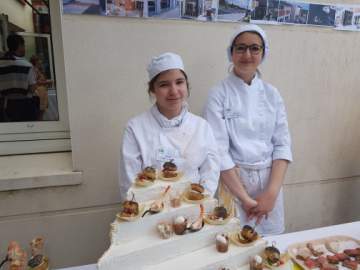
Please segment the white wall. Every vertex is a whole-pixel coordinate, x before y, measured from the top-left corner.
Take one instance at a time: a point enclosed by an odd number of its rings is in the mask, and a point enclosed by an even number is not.
[[[81,186],[50,188],[8,192],[0,192],[0,238],[4,244],[11,239],[18,239],[26,243],[33,235],[42,234],[47,240],[47,250],[54,267],[94,263],[108,246],[109,225],[118,209],[118,193],[117,174],[122,130],[130,117],[147,109],[150,105],[146,90],[147,76],[145,67],[152,56],[165,51],[175,51],[183,57],[191,86],[190,106],[195,113],[200,113],[209,88],[228,73],[225,49],[229,37],[237,25],[232,23],[207,23],[184,21],[165,21],[109,17],[65,15],[63,19],[64,52],[74,167],[84,173],[84,182]],[[264,26],[271,41],[270,56],[262,68],[263,77],[278,87],[286,102],[293,141],[294,161],[289,170],[285,184],[286,207],[286,225],[288,231],[328,225],[360,219],[360,139],[360,107],[357,102],[360,98],[358,67],[360,60],[360,34],[352,32],[341,32],[325,28],[305,26]]]

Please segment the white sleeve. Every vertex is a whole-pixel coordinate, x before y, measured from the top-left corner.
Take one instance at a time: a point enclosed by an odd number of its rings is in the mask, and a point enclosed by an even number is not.
[[[291,162],[292,160],[291,144],[290,133],[289,133],[287,117],[285,108],[284,103],[280,96],[277,107],[277,111],[275,129],[274,133],[272,137],[272,142],[274,147],[272,159],[274,160],[279,159],[283,159],[287,160]]]
[[[230,169],[234,167],[235,165],[229,152],[230,139],[228,134],[223,112],[224,110],[224,97],[221,97],[219,91],[212,91],[209,96],[203,113],[204,118],[206,119],[212,128],[216,141],[218,148],[219,157],[220,161],[220,169],[221,171]]]
[[[31,67],[28,74],[28,82],[29,86],[34,85],[35,85],[37,81],[36,80],[36,76],[35,71],[33,67]]]
[[[204,187],[213,195],[214,195],[217,188],[220,174],[220,169],[219,158],[217,148],[217,144],[210,126],[207,122],[205,128],[205,136],[208,147],[207,148],[207,153],[206,158],[200,167],[199,174],[200,172],[200,178],[203,183]]]
[[[135,179],[137,174],[141,171],[142,163],[141,152],[133,129],[129,123],[124,132],[123,136],[122,151],[120,163],[120,175],[119,180],[120,192],[121,200],[125,200],[127,192],[131,186]]]

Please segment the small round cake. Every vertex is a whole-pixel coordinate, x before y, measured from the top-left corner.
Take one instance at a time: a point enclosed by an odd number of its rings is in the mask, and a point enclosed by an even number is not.
[[[187,220],[186,218],[182,216],[179,216],[175,218],[173,225],[173,227],[175,234],[180,235],[184,234],[186,230],[187,226]]]
[[[218,252],[224,253],[228,251],[229,244],[229,240],[227,235],[225,234],[217,234],[216,237],[216,248]]]

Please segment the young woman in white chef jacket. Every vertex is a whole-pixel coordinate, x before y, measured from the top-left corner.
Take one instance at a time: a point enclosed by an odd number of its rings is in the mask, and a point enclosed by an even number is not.
[[[122,162],[120,180],[121,199],[125,201],[127,192],[139,172],[148,166],[155,166],[158,170],[162,169],[163,163],[172,160],[177,166],[179,171],[184,172],[186,177],[193,182],[199,182],[213,195],[217,187],[220,170],[217,152],[217,145],[210,126],[204,119],[189,112],[186,101],[189,95],[189,85],[188,80],[181,57],[173,53],[165,53],[152,59],[147,69],[149,76],[149,86],[148,93],[154,98],[155,102],[149,110],[129,120],[123,135],[122,154]]]
[[[221,174],[221,187],[225,188],[235,198],[237,214],[243,224],[257,225],[256,230],[263,235],[278,234],[284,232],[284,212],[282,186],[288,163],[292,161],[292,154],[290,146],[290,138],[286,113],[283,101],[277,89],[260,78],[258,67],[269,53],[268,40],[264,31],[259,26],[249,24],[239,28],[231,38],[227,51],[229,60],[234,65],[229,75],[212,88],[204,112],[204,116],[212,127],[219,147]]]

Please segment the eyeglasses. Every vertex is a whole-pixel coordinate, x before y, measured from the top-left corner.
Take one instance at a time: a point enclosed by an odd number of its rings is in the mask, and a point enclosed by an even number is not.
[[[255,44],[247,45],[243,44],[233,45],[233,52],[237,53],[238,54],[245,54],[248,49],[251,55],[258,55],[263,50],[263,46],[262,46]]]

